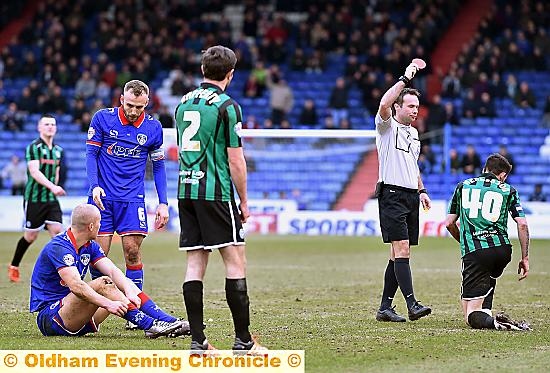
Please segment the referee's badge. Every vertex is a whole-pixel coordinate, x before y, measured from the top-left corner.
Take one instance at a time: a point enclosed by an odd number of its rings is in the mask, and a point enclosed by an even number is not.
[[[145,144],[147,140],[147,136],[143,134],[138,134],[137,136],[137,140],[140,145],[144,145]]]

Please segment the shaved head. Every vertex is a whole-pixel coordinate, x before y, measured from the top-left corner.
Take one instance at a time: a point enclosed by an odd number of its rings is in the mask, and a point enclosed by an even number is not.
[[[100,213],[99,209],[95,206],[90,204],[80,204],[74,208],[71,217],[71,225],[75,230],[82,231],[86,229],[91,223],[94,223],[100,219]]]

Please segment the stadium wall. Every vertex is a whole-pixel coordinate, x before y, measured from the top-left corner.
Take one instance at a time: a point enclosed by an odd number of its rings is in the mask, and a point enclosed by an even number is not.
[[[299,211],[294,200],[266,200],[249,200],[251,216],[246,225],[247,233],[266,234],[278,234],[303,235],[380,236],[378,209],[377,200],[371,200],[366,203],[363,211]],[[432,208],[428,211],[420,210],[420,236],[448,236],[444,223],[446,215],[447,201],[432,201]],[[532,238],[550,239],[550,230],[548,230],[548,221],[550,221],[550,204],[539,202],[523,202],[523,207],[526,213]],[[7,196],[0,199],[2,207],[0,211],[0,231],[21,231],[24,225],[24,216],[21,197],[15,197]],[[63,222],[67,227],[70,221],[70,213],[76,205],[87,201],[87,197],[62,197],[60,201],[63,213]],[[166,229],[175,232],[179,232],[179,222],[176,199],[171,199],[169,203],[170,207],[170,218]],[[156,199],[146,199],[146,206],[150,231],[154,230],[155,211],[157,204]],[[516,238],[517,232],[514,221],[510,218],[508,223],[510,236]]]

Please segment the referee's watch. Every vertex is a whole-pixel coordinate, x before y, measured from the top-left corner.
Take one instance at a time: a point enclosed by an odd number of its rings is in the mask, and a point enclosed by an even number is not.
[[[422,190],[421,188],[418,192],[419,195],[424,193],[427,194],[428,194],[427,189],[423,188]]]
[[[399,77],[398,81],[400,81],[404,83],[407,88],[410,84],[411,79],[407,78],[407,77],[403,75]]]

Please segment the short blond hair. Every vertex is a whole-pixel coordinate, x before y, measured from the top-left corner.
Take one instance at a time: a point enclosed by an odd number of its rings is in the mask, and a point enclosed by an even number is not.
[[[124,93],[129,92],[133,93],[136,97],[141,96],[144,92],[148,97],[149,95],[149,89],[147,85],[143,82],[139,80],[132,80],[127,82],[124,86],[123,91]]]
[[[89,204],[84,203],[76,206],[73,210],[71,216],[71,226],[80,231],[85,229],[89,224],[94,222],[100,215],[100,211],[96,206]]]

